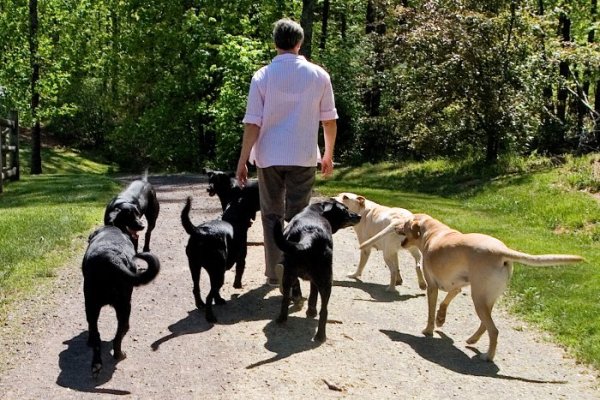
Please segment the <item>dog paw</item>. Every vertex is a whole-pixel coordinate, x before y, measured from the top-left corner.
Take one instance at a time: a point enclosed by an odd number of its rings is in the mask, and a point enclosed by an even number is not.
[[[205,303],[201,300],[196,300],[195,304],[198,309],[203,309],[205,307]]]
[[[241,282],[234,282],[233,287],[236,289],[241,289],[243,286]]]
[[[225,305],[227,301],[222,298],[215,298],[215,304],[218,305]]]
[[[467,344],[473,344],[477,343],[477,342],[479,339],[479,337],[471,336],[473,337],[468,338],[466,341]]]
[[[115,351],[113,355],[114,359],[118,361],[120,361],[124,360],[127,356],[125,352],[121,351]]]
[[[420,282],[419,284],[419,288],[422,290],[426,290],[427,288],[427,284],[424,282]]]
[[[393,293],[399,293],[397,289],[396,290],[395,286],[389,286],[386,288],[386,292]]]
[[[403,283],[403,279],[401,277],[397,277],[399,278],[396,278],[395,284],[398,285],[402,285]]]
[[[479,356],[480,359],[487,362],[493,362],[493,357],[490,357],[488,353],[481,353]]]
[[[433,328],[425,328],[422,332],[423,335],[428,336],[433,336]]]
[[[317,313],[317,312],[316,308],[313,308],[309,307],[306,312],[307,319],[308,318],[312,318],[316,317]]]
[[[349,278],[358,279],[360,278],[360,274],[354,273],[353,274],[349,274],[348,276]]]
[[[317,333],[314,338],[314,341],[318,342],[323,343],[326,341],[326,335],[324,333],[318,332]]]
[[[443,326],[445,322],[446,318],[446,312],[447,311],[439,309],[437,314],[436,321],[436,326],[439,327]]]

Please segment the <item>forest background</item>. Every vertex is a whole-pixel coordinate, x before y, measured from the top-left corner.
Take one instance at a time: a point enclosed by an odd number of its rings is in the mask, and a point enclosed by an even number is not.
[[[236,162],[242,135],[242,121],[250,79],[255,70],[269,62],[275,54],[271,38],[273,22],[286,15],[302,23],[305,30],[304,56],[330,71],[340,117],[336,160],[349,165],[408,159],[467,158],[493,164],[506,155],[584,153],[597,151],[600,146],[600,57],[597,0],[343,0],[262,1],[236,0],[128,0],[0,0],[0,117],[15,109],[20,112],[21,126],[32,129],[32,173],[41,173],[40,138],[46,132],[79,149],[94,149],[125,169],[144,165],[159,171],[194,171],[204,167],[232,168]]]

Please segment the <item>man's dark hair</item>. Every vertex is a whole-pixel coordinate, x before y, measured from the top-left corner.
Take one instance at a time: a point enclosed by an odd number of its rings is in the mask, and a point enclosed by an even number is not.
[[[303,41],[304,35],[303,28],[296,22],[286,18],[276,21],[273,32],[273,39],[276,47],[282,50],[291,50],[299,43]]]

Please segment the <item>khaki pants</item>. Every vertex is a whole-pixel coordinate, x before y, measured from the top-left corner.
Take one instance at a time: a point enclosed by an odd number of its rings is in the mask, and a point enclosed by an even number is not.
[[[282,261],[282,252],[274,242],[273,229],[276,220],[289,220],[309,204],[315,179],[316,167],[282,166],[273,166],[265,168],[257,168],[258,176],[262,225],[263,223],[265,258],[265,275],[269,278],[276,278],[274,267]]]

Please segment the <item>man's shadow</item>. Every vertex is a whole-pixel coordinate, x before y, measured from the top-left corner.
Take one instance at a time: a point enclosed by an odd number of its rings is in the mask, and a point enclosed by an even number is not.
[[[420,297],[424,297],[426,293],[412,294],[413,295],[405,294],[401,294],[397,292],[389,292],[385,290],[387,286],[373,283],[366,283],[357,278],[348,278],[352,281],[334,281],[332,286],[358,289],[363,291],[370,295],[374,302],[380,302],[385,303],[399,301],[405,301]]]
[[[454,372],[465,375],[480,376],[510,380],[514,380],[531,383],[546,383],[563,384],[568,382],[562,381],[554,381],[540,380],[516,377],[499,374],[499,367],[494,363],[478,359],[479,352],[475,349],[471,347],[468,348],[476,352],[474,357],[470,357],[454,345],[454,341],[439,330],[435,332],[441,337],[436,337],[416,336],[396,331],[388,330],[379,330],[388,336],[391,340],[406,343],[417,353],[426,360],[439,365]]]
[[[101,388],[97,388],[110,380],[115,372],[117,362],[110,353],[112,346],[112,342],[102,342],[102,347],[101,354],[103,362],[103,368],[98,377],[93,379],[91,371],[92,349],[87,346],[87,330],[74,337],[64,342],[68,347],[59,354],[59,362],[60,372],[56,382],[60,386],[82,392],[96,393],[116,395],[127,395],[131,393],[125,390]]]

